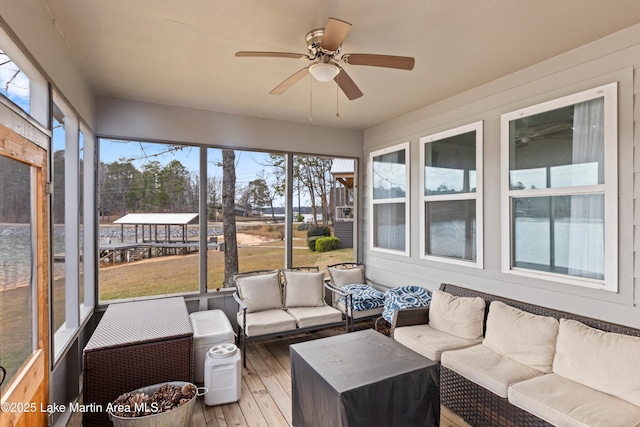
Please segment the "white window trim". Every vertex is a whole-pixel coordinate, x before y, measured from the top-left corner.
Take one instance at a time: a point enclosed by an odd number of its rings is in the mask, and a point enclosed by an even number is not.
[[[501,116],[501,186],[502,272],[510,274],[614,292],[618,292],[618,200],[617,151],[618,139],[617,82],[612,83],[507,113]],[[527,190],[509,190],[509,121],[591,100],[604,96],[604,140],[604,185]],[[511,243],[512,237],[512,223],[511,198],[525,195],[538,196],[570,195],[592,193],[595,191],[604,193],[605,243],[605,281],[513,267],[511,263],[512,251]]]
[[[411,226],[410,219],[410,212],[411,208],[410,201],[410,141],[395,145],[369,153],[368,176],[369,174],[369,198],[371,207],[369,215],[369,238],[370,242],[369,246],[372,251],[405,256],[410,257],[410,230]],[[373,159],[378,156],[404,150],[405,150],[406,184],[405,198],[391,198],[374,200],[373,195]],[[377,247],[374,244],[374,237],[375,233],[374,226],[374,206],[380,204],[393,204],[396,203],[405,203],[405,250],[403,251]]]
[[[65,198],[63,202],[66,206],[65,213],[65,320],[58,330],[54,331],[53,351],[55,363],[64,352],[71,339],[80,326],[80,308],[78,283],[79,277],[79,248],[78,244],[79,238],[78,209],[70,209],[69,207],[78,206],[79,199],[78,194],[78,148],[78,120],[70,107],[57,93],[53,91],[53,101],[65,116],[65,182],[53,184],[57,186],[63,185],[65,189]],[[60,200],[54,200],[54,203],[60,203]]]
[[[420,138],[420,174],[419,178],[420,198],[420,258],[427,260],[483,269],[484,265],[483,250],[483,146],[483,121],[479,121]],[[476,132],[476,193],[459,193],[447,195],[429,196],[424,195],[425,180],[424,176],[425,146],[428,143],[471,132]],[[465,260],[448,257],[426,254],[426,217],[425,202],[454,201],[456,200],[475,200],[476,204],[476,261]]]
[[[80,321],[81,323],[91,314],[94,307],[95,295],[95,261],[96,257],[95,248],[95,241],[97,233],[95,233],[95,208],[96,204],[95,179],[95,153],[96,141],[93,133],[84,124],[80,123],[79,130],[83,133],[84,137],[83,178],[84,179],[83,212],[84,240],[83,244],[84,292],[84,300],[79,301],[80,307]]]

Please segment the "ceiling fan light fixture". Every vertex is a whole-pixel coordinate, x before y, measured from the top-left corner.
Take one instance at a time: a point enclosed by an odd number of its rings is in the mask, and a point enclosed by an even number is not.
[[[320,62],[312,65],[309,67],[309,71],[313,76],[317,80],[321,82],[326,82],[330,81],[335,78],[340,71],[340,69],[334,64],[324,62]]]

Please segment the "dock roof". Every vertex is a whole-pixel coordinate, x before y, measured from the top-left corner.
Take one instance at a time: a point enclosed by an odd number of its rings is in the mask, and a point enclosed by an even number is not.
[[[198,213],[130,213],[114,221],[114,224],[135,225],[175,225],[198,224]]]

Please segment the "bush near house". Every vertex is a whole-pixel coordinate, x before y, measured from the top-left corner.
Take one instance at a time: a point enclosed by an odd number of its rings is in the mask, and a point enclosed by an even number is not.
[[[330,237],[331,235],[331,231],[330,227],[326,226],[312,226],[314,227],[310,227],[307,231],[307,237],[319,236],[324,237]]]
[[[335,237],[320,237],[315,241],[316,247],[316,252],[325,252],[334,250],[340,248],[340,242],[339,238]]]
[[[307,238],[307,244],[310,250],[315,251],[316,251],[316,241],[323,236],[313,236]]]

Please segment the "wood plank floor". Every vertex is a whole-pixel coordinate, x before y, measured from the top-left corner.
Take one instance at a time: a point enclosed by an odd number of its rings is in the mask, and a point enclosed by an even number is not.
[[[344,333],[344,328],[334,328],[314,332],[288,336],[250,343],[247,349],[247,368],[242,368],[241,397],[240,402],[210,407],[204,404],[203,398],[198,398],[191,420],[191,426],[196,427],[264,426],[269,427],[285,427],[292,426],[291,388],[289,345],[300,342]],[[373,323],[361,323],[356,325],[356,329],[364,329],[373,327]]]

